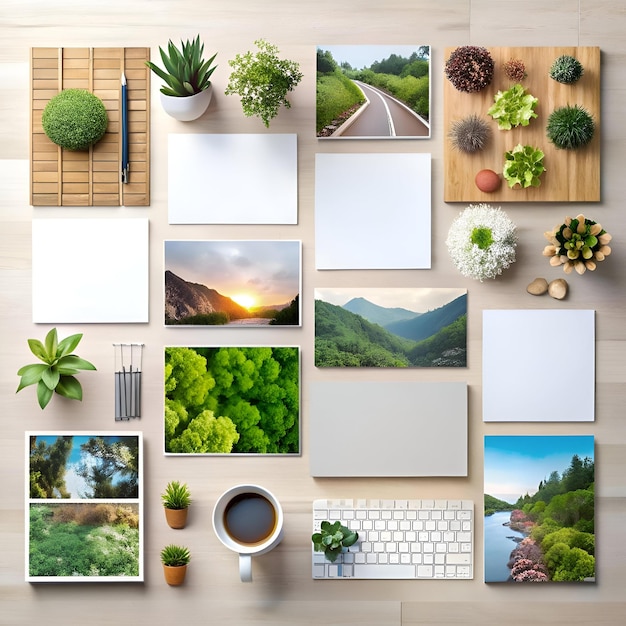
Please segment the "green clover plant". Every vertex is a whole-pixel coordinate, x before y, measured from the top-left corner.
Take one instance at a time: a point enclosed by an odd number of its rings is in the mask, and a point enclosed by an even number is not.
[[[28,344],[32,353],[44,363],[39,363],[26,365],[19,369],[17,373],[21,378],[16,393],[30,385],[37,384],[37,396],[40,407],[44,409],[50,401],[54,392],[69,399],[82,400],[82,388],[80,383],[74,376],[81,370],[96,370],[94,365],[72,353],[82,338],[83,334],[74,334],[58,342],[56,327],[48,332],[44,343],[34,339],[29,339]]]
[[[328,521],[321,521],[321,531],[313,534],[312,539],[315,551],[324,553],[327,560],[334,563],[342,550],[351,546],[358,540],[358,533],[347,528],[337,521],[332,524]]]

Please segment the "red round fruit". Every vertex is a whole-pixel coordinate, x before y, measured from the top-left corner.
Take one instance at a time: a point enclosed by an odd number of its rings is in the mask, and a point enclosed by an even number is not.
[[[497,190],[501,184],[501,178],[497,173],[489,169],[483,169],[476,174],[475,181],[477,187],[482,191],[486,193],[491,193]]]

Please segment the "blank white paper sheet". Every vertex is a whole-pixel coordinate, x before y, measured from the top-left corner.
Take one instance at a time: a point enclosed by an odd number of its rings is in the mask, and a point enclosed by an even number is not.
[[[170,134],[168,144],[168,212],[170,224],[297,224],[297,134]]]
[[[406,153],[372,154],[345,154],[324,153],[316,155],[315,180],[315,234],[316,268],[320,270],[365,269],[429,269],[431,265],[431,155]]]
[[[143,323],[149,321],[149,219],[50,218],[32,220],[32,298],[34,323]]]
[[[595,310],[484,310],[483,315],[483,421],[488,422],[588,422],[595,420]]]

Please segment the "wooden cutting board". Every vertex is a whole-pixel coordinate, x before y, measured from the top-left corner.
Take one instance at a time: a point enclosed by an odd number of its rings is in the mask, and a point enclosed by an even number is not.
[[[31,206],[148,206],[150,202],[150,134],[150,71],[144,62],[150,58],[150,48],[31,48],[31,135],[30,156]],[[107,110],[109,121],[106,133],[98,143],[87,151],[71,151],[62,149],[50,141],[43,131],[41,123],[42,112],[48,101],[62,90],[70,88],[87,89],[102,99]],[[127,79],[130,176],[127,184],[121,184],[121,75],[123,71]]]
[[[487,47],[495,62],[494,78],[489,86],[477,93],[459,92],[444,75],[444,202],[511,202],[600,201],[600,154],[601,136],[600,83],[600,49],[596,47]],[[539,117],[531,119],[528,126],[502,130],[487,112],[492,105],[497,91],[507,89],[515,83],[504,74],[502,64],[511,59],[521,59],[525,64],[528,76],[520,83],[539,100],[535,110]],[[559,150],[548,140],[545,130],[548,117],[554,109],[569,104],[582,106],[593,116],[596,127],[591,143],[577,150]],[[542,174],[540,187],[523,189],[517,184],[512,190],[502,175],[505,153],[521,143],[541,149],[545,153],[544,164],[546,171]],[[487,121],[492,130],[492,138],[484,150],[468,155],[453,148],[448,137],[452,122],[475,113]],[[571,55],[578,59],[584,67],[584,74],[578,82],[570,85],[561,84],[548,76],[553,60],[562,55]],[[498,192],[483,193],[474,185],[475,174],[482,169],[491,169],[502,176],[502,184]],[[446,48],[445,63],[455,48]]]

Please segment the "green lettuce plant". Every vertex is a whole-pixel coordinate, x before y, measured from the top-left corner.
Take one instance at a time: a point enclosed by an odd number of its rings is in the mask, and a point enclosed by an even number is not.
[[[509,130],[514,127],[520,126],[528,126],[532,118],[538,117],[534,110],[539,100],[531,94],[527,94],[523,86],[518,83],[509,89],[504,91],[498,91],[494,97],[494,103],[487,112],[492,118],[498,122],[498,125],[501,130]]]
[[[233,60],[229,60],[229,65],[233,68],[225,93],[227,95],[236,94],[240,96],[244,115],[248,117],[255,116],[260,117],[266,127],[269,127],[270,121],[276,116],[281,105],[290,108],[291,104],[286,97],[287,93],[295,88],[303,77],[298,63],[293,61],[280,59],[277,55],[279,51],[277,47],[261,39],[254,42],[259,49],[257,53],[247,52],[243,55],[237,54]]]
[[[327,560],[334,562],[343,549],[352,546],[358,539],[358,533],[347,528],[337,521],[332,524],[328,521],[321,521],[320,532],[312,534],[312,540],[315,551],[324,553]]]
[[[75,334],[67,337],[59,342],[56,328],[52,328],[47,334],[44,343],[34,339],[27,339],[31,352],[43,362],[26,365],[19,369],[17,373],[21,378],[16,393],[30,385],[37,384],[37,398],[41,409],[45,408],[50,401],[54,392],[69,399],[82,400],[82,388],[80,383],[74,376],[81,370],[96,370],[94,365],[72,353],[82,338],[83,334]]]
[[[207,60],[203,60],[204,45],[198,36],[193,40],[181,41],[181,49],[177,48],[169,39],[167,53],[159,46],[160,56],[167,72],[163,70],[150,61],[146,61],[147,66],[166,83],[160,90],[164,95],[179,97],[187,97],[208,89],[211,83],[210,78],[216,67],[212,65],[217,53]]]
[[[543,163],[544,154],[540,149],[527,145],[518,144],[515,148],[505,153],[505,163],[503,169],[503,175],[511,189],[518,183],[522,188],[533,187],[537,187],[541,185],[540,176],[545,170]]]

